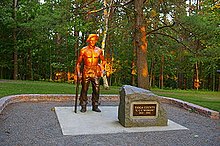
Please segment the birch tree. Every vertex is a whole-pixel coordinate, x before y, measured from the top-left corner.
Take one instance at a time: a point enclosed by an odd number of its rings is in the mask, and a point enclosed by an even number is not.
[[[104,8],[105,6],[104,13],[105,28],[103,34],[102,46],[101,47],[104,51],[105,49],[106,41],[108,29],[108,25],[109,19],[111,8],[113,1],[114,0],[111,0],[108,10],[107,9],[107,0],[104,0]],[[109,86],[106,74],[102,77],[103,79],[103,84],[105,89],[109,89]]]

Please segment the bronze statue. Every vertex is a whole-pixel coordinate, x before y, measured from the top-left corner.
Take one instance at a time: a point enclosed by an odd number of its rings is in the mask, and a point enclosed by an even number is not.
[[[105,63],[106,63],[104,59],[103,50],[98,47],[95,46],[95,45],[99,38],[97,34],[90,34],[86,41],[87,43],[88,41],[88,46],[85,47],[80,50],[80,54],[78,60],[77,59],[76,69],[78,77],[80,77],[82,86],[80,97],[81,112],[86,112],[87,100],[88,100],[87,93],[90,82],[91,82],[92,86],[92,91],[93,89],[92,96],[92,110],[96,112],[100,112],[102,111],[98,108],[99,102],[99,78],[101,77],[104,70],[103,70]],[[80,71],[81,63],[83,63],[82,77]],[[102,60],[101,64],[98,63]]]

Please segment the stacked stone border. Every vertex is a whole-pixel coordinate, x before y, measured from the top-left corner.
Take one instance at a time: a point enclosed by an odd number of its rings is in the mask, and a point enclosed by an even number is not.
[[[209,108],[205,108],[201,106],[187,102],[177,99],[170,98],[168,97],[164,97],[160,96],[160,101],[163,103],[168,103],[187,110],[190,112],[194,112],[201,115],[208,117],[212,119],[219,119],[220,117],[220,113],[216,111],[208,109]]]
[[[75,99],[75,95],[71,94],[23,94],[19,95],[13,95],[0,98],[0,115],[1,113],[7,105],[14,103],[23,102],[38,102],[55,101],[59,102],[60,101],[74,101]],[[189,111],[190,112],[194,112],[204,116],[208,117],[212,119],[219,119],[220,117],[220,113],[216,111],[211,110],[207,108],[202,107],[191,103],[176,99],[165,97],[159,96],[161,103],[166,103],[174,105],[178,107],[183,108]],[[119,95],[100,95],[101,101],[114,102],[119,102],[120,98],[119,99]]]

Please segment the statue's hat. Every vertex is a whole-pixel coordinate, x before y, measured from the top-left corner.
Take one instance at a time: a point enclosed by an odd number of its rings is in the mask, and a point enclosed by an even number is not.
[[[86,42],[88,42],[92,39],[90,38],[94,38],[95,37],[97,41],[99,37],[97,34],[90,34],[87,39]]]

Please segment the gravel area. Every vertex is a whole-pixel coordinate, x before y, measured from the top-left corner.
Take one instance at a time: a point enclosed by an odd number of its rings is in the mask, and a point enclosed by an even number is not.
[[[214,120],[185,110],[168,104],[163,104],[168,114],[168,118],[173,121],[179,124],[188,128],[189,130],[166,131],[156,132],[125,133],[109,134],[90,135],[70,136],[66,136],[62,135],[61,129],[58,122],[56,115],[54,111],[54,107],[63,106],[72,106],[72,102],[23,102],[19,103],[14,103],[9,105],[4,109],[0,115],[0,146],[76,146],[80,145],[103,146],[140,146],[144,145],[155,146],[220,146],[220,120]],[[114,102],[106,102],[101,105],[118,105],[118,103]]]

